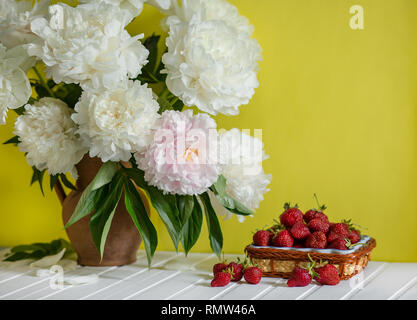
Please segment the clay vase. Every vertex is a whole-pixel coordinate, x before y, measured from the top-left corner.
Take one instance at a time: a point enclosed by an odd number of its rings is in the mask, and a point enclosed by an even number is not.
[[[107,238],[102,261],[99,252],[95,246],[89,228],[90,215],[82,219],[66,229],[67,234],[71,242],[74,249],[78,255],[78,264],[85,266],[120,266],[132,263],[136,261],[136,255],[141,241],[141,237],[128,212],[124,204],[124,195],[123,193],[121,199],[117,207]],[[87,154],[76,167],[77,168],[79,177],[76,183],[77,190],[71,192],[67,197],[63,191],[62,186],[56,186],[55,189],[62,203],[63,209],[62,214],[64,225],[66,224],[72,215],[83,192],[94,178],[101,167],[102,163],[99,158],[90,158]],[[149,215],[149,203],[146,197],[141,190],[138,190],[144,203]]]

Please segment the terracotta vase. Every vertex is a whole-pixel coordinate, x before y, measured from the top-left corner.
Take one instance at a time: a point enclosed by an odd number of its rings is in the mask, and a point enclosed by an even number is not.
[[[103,259],[100,262],[100,254],[94,244],[89,227],[90,216],[87,216],[66,229],[67,234],[78,256],[78,264],[86,266],[118,266],[130,264],[136,261],[136,255],[141,242],[141,238],[139,233],[124,205],[124,196],[123,194],[117,207],[108,235],[104,251]],[[83,192],[98,172],[102,164],[101,160],[97,158],[90,158],[87,154],[77,166],[79,178],[76,183],[77,189],[66,196],[61,185],[56,185],[55,189],[63,207],[62,213],[64,226],[72,215]],[[149,215],[149,203],[146,197],[141,190],[138,189]]]

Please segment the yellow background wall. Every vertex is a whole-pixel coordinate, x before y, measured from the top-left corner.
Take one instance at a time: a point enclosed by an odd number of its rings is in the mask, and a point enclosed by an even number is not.
[[[372,257],[376,260],[399,261],[417,261],[417,0],[231,0],[256,28],[255,35],[264,50],[264,59],[260,66],[260,86],[250,104],[241,108],[241,114],[236,117],[217,116],[220,128],[263,128],[264,143],[270,158],[265,164],[265,170],[273,174],[273,182],[265,199],[255,217],[242,224],[235,219],[222,222],[225,241],[224,252],[240,253],[251,240],[252,231],[268,224],[281,213],[284,201],[298,202],[303,210],[314,206],[313,193],[318,193],[322,201],[328,205],[328,214],[335,221],[351,217],[357,223],[368,228],[365,233],[375,237],[379,243]],[[43,199],[37,187],[29,187],[31,171],[19,149],[3,145],[0,149],[0,247],[36,241],[46,241],[65,236],[62,226],[59,201],[48,191]],[[129,32],[150,34],[159,28],[160,13],[147,6],[144,14],[129,26]],[[365,29],[353,31],[349,27],[349,7],[355,4],[363,5],[365,15]],[[159,250],[173,250],[169,237],[154,212],[153,217],[159,233]],[[0,137],[2,141],[12,137],[13,112],[9,112],[9,125],[0,127]],[[209,252],[206,228],[193,251]]]

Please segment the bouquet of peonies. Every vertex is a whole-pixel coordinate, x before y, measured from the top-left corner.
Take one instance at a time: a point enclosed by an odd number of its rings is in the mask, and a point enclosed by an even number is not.
[[[217,255],[222,251],[223,239],[217,215],[236,215],[240,218],[254,214],[272,178],[262,170],[262,161],[267,158],[260,140],[237,129],[219,131],[212,114],[238,115],[240,106],[248,103],[258,85],[257,71],[262,49],[252,37],[253,28],[234,6],[223,0],[82,0],[75,7],[60,3],[51,6],[48,0],[41,0],[33,6],[25,1],[1,0],[0,8],[0,123],[5,123],[8,109],[12,109],[19,115],[15,124],[14,137],[5,143],[18,145],[34,171],[32,181],[41,183],[46,171],[50,176],[51,188],[60,183],[75,188],[64,174],[69,173],[77,180],[76,164],[87,154],[101,159],[103,164],[93,181],[84,192],[67,227],[96,210],[92,218],[100,223],[90,223],[93,239],[102,256],[107,234],[116,207],[123,195],[126,207],[141,235],[150,262],[157,245],[157,235],[136,188],[143,189],[166,226],[176,248],[181,243],[187,253],[199,238],[204,214],[207,221],[212,249]],[[145,3],[154,6],[166,15],[161,24],[168,33],[165,51],[160,55],[160,36],[153,35],[145,40],[143,34],[131,36],[124,28],[141,13]],[[183,107],[195,107],[204,113],[196,113]]]

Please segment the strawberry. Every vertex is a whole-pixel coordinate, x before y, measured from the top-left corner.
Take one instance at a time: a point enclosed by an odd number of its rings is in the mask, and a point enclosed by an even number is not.
[[[329,231],[330,225],[329,221],[322,218],[314,218],[309,221],[308,226],[311,232],[320,231],[324,233],[325,234]]]
[[[273,246],[282,247],[292,247],[294,243],[294,240],[288,230],[281,230],[272,240],[272,244]]]
[[[290,230],[290,232],[293,238],[298,240],[302,240],[306,238],[310,235],[310,232],[307,226],[301,221],[302,222],[298,222],[295,224],[293,226]]]
[[[326,248],[327,244],[327,239],[325,233],[324,233],[320,231],[315,231],[317,232],[314,232],[310,235],[307,238],[305,242],[305,247],[309,248],[313,248],[322,249]]]
[[[216,274],[223,271],[228,268],[228,263],[227,265],[226,261],[224,261],[219,263],[218,263],[213,266],[213,275],[217,275]]]
[[[344,223],[336,223],[330,227],[330,231],[332,231],[343,236],[347,237],[349,234],[349,228],[348,224]]]
[[[327,216],[323,213],[318,211],[315,209],[310,209],[305,213],[303,218],[306,223],[308,223],[313,219],[317,218],[322,219],[328,221],[329,221]]]
[[[351,230],[349,233],[348,238],[352,244],[354,244],[360,241],[361,240],[361,236],[359,231],[357,230]]]
[[[232,281],[236,282],[241,280],[243,276],[243,271],[244,267],[242,264],[234,262],[231,262],[228,266],[228,268],[231,272],[231,281]]]
[[[281,214],[280,219],[281,224],[285,226],[290,228],[291,227],[298,222],[303,221],[303,214],[301,210],[300,210],[296,204],[294,207],[290,207],[290,203],[285,203],[284,207],[285,211]]]
[[[291,277],[287,282],[288,287],[302,287],[306,286],[310,284],[312,280],[312,277],[308,270],[305,269],[300,267],[296,267],[293,271]]]
[[[351,244],[348,238],[337,238],[337,239],[331,242],[328,246],[328,248],[330,248],[340,250],[349,250]]]
[[[256,232],[253,237],[253,243],[258,246],[268,246],[270,242],[271,237],[271,233],[269,231],[265,230],[260,230]]]
[[[211,282],[211,287],[221,287],[225,286],[229,284],[231,280],[231,273],[226,270],[223,271],[218,273],[217,273],[214,278]]]
[[[314,194],[318,207],[318,209],[311,209],[309,210],[305,213],[303,218],[304,220],[307,224],[313,219],[318,218],[329,221],[328,220],[328,217],[322,212],[328,208],[324,205],[320,205],[319,201],[316,194]]]
[[[348,236],[347,236],[352,244],[354,244],[360,241],[361,237],[361,234],[359,230],[354,227],[357,226],[350,221],[352,220],[343,220],[342,222],[346,224],[348,227]]]
[[[288,287],[302,287],[306,286],[310,284],[312,280],[312,278],[318,276],[318,275],[314,270],[316,263],[311,257],[309,253],[308,256],[311,262],[308,263],[306,267],[300,267],[298,266],[294,268],[290,278],[287,282]]]
[[[251,267],[246,268],[244,272],[244,277],[247,282],[251,284],[257,284],[261,281],[262,275],[262,270],[257,267],[253,266],[249,266]]]
[[[330,230],[328,236],[328,243],[334,242],[336,240],[340,238],[342,238],[343,239],[348,237],[349,235],[349,228],[347,224],[343,223],[336,223],[330,225]]]
[[[344,239],[345,236],[341,235],[340,234],[333,231],[330,231],[328,235],[327,234],[327,239],[328,243],[334,242],[335,240],[340,239],[338,238]]]
[[[340,277],[337,269],[334,265],[328,264],[324,266],[319,268],[314,269],[317,274],[318,275],[314,278],[321,284],[326,285],[335,285],[339,284],[340,280]]]

